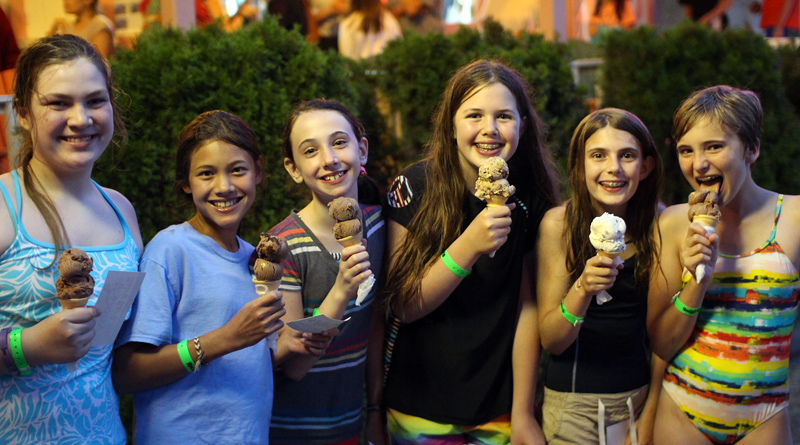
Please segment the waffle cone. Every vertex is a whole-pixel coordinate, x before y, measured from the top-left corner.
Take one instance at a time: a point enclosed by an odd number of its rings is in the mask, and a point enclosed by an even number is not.
[[[360,243],[362,239],[363,235],[362,232],[357,233],[357,234],[337,240],[341,245],[345,247],[349,247]]]
[[[84,298],[70,299],[58,299],[63,309],[68,309],[84,307],[86,306],[90,298],[89,296]]]
[[[509,198],[501,195],[492,195],[492,196],[486,199],[487,205],[489,207],[498,207],[504,205],[507,201],[508,199]]]

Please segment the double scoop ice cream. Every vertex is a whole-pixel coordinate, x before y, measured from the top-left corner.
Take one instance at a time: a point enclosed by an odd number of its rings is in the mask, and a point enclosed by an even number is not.
[[[601,254],[608,256],[618,256],[625,248],[625,243],[624,238],[626,229],[626,225],[623,219],[607,212],[599,216],[594,218],[591,224],[589,239],[595,249]]]
[[[256,248],[257,257],[254,267],[255,282],[257,292],[262,295],[269,291],[273,291],[279,287],[283,274],[283,269],[281,262],[287,257],[289,249],[285,239],[281,237],[270,235],[267,233],[261,233],[260,240]]]
[[[478,198],[486,201],[488,206],[495,206],[504,205],[508,198],[515,193],[516,188],[508,182],[509,171],[508,166],[505,161],[500,157],[491,157],[479,167],[478,178],[475,183],[476,193],[475,193]]]
[[[338,197],[328,204],[329,210],[329,214],[336,222],[333,228],[333,232],[335,239],[345,247],[348,247],[360,243],[362,238],[362,217],[360,207],[356,199],[345,197]]]
[[[707,190],[697,190],[689,195],[688,202],[689,206],[688,217],[691,222],[697,222],[704,228],[706,236],[709,236],[715,232],[715,228],[720,223],[721,215],[718,204],[718,195],[715,191]],[[696,270],[696,279],[699,283],[704,278],[707,268],[706,264],[699,264]]]
[[[79,307],[85,307],[93,293],[95,281],[90,274],[93,268],[93,261],[84,250],[77,248],[71,248],[66,250],[60,255],[57,268],[59,272],[59,277],[56,282],[57,297],[63,308],[67,309]]]
[[[618,258],[625,249],[625,239],[626,225],[623,219],[606,212],[599,216],[594,218],[590,226],[590,233],[589,238],[592,245],[597,250],[598,254],[615,260],[615,264],[619,264],[622,262]],[[596,297],[599,306],[612,299],[611,295],[605,290],[598,293]]]

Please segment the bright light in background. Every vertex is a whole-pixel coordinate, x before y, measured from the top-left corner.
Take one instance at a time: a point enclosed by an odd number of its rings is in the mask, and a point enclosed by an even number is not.
[[[229,17],[232,17],[238,11],[239,5],[237,1],[238,0],[224,0],[225,4],[225,8],[227,12]],[[209,0],[212,1],[219,1],[217,0]]]
[[[444,23],[449,24],[469,24],[473,22],[472,15],[473,0],[445,0],[445,6]]]

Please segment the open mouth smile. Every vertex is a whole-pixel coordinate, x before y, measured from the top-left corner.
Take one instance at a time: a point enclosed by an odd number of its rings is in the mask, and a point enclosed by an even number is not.
[[[210,204],[219,209],[224,210],[229,208],[239,203],[243,198],[244,197],[238,197],[236,198],[231,200],[223,201],[210,201]]]
[[[332,182],[336,181],[341,178],[346,174],[346,171],[341,171],[328,175],[324,176],[320,179],[327,182]]]

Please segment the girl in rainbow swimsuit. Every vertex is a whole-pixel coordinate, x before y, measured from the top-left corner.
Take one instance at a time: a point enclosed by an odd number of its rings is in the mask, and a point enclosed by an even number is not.
[[[764,112],[755,93],[720,85],[694,93],[675,112],[673,130],[681,171],[695,190],[712,190],[718,193],[721,219],[714,235],[687,219],[687,203],[671,207],[661,215],[660,228],[663,241],[661,262],[664,274],[654,274],[650,285],[648,326],[654,351],[669,362],[660,396],[654,435],[656,442],[680,440],[683,444],[732,443],[790,444],[791,440],[788,385],[790,337],[797,313],[800,278],[796,266],[800,261],[800,196],[785,196],[759,187],[752,179],[751,168],[761,153],[759,135]],[[695,272],[701,263],[714,272],[697,281]]]

